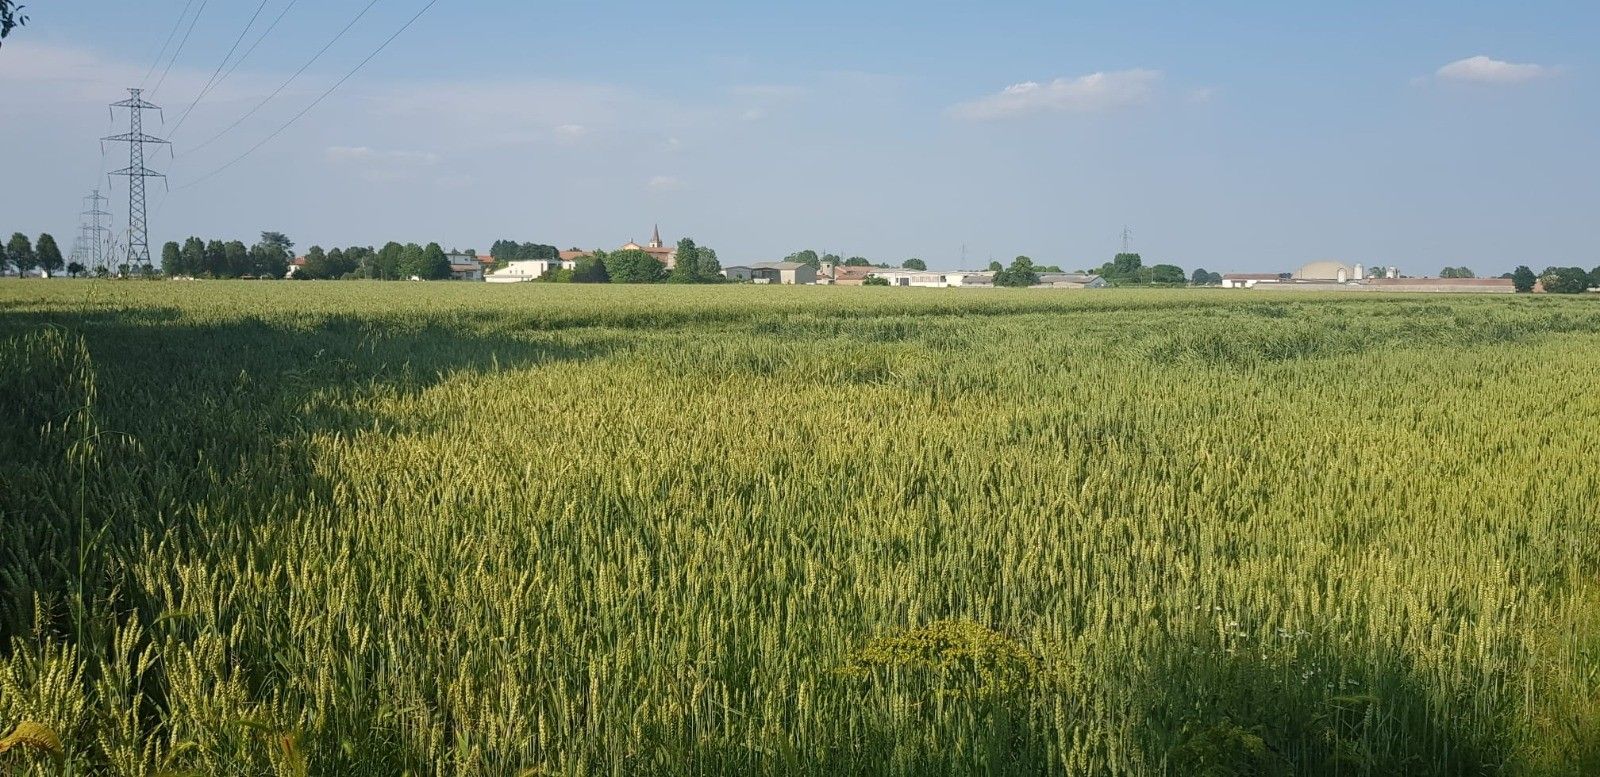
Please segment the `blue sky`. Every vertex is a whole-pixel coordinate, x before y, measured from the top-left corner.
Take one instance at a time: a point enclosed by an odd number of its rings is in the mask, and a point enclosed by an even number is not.
[[[948,269],[1021,254],[1064,267],[1094,267],[1114,254],[1125,223],[1146,259],[1223,271],[1288,270],[1315,258],[1398,265],[1415,275],[1463,264],[1495,274],[1520,263],[1600,265],[1600,104],[1593,41],[1600,36],[1600,6],[1591,2],[1294,4],[1258,2],[1173,3],[651,3],[444,0],[320,106],[238,164],[200,180],[275,131],[409,19],[425,0],[380,0],[352,31],[266,107],[207,147],[195,149],[279,86],[369,0],[299,0],[258,50],[198,103],[153,166],[171,172],[171,195],[153,182],[152,243],[194,235],[247,239],[264,228],[288,232],[301,246],[416,241],[483,250],[498,237],[599,248],[645,238],[656,221],[669,241],[687,235],[717,248],[726,263],[772,259],[804,247],[897,262],[914,255]],[[37,2],[30,23],[0,47],[0,229],[75,235],[79,200],[126,151],[100,147],[110,103],[132,85],[161,81],[155,56],[189,0]],[[168,125],[151,116],[150,132],[165,134],[199,93],[259,4],[254,0],[193,0],[206,6],[156,94]],[[269,0],[243,48],[291,1]],[[125,194],[118,180],[112,209],[124,225]]]

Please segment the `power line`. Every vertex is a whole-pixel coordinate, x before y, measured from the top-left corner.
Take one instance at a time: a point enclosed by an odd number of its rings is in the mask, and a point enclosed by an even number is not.
[[[267,28],[252,44],[250,48],[224,73],[221,80],[227,79],[249,57],[265,38],[273,32],[289,11],[297,4],[298,0],[291,0]]]
[[[202,0],[191,20],[189,25],[173,54],[155,87],[150,90],[152,96],[159,90],[183,49],[192,33],[209,0]]]
[[[439,0],[429,0],[416,14],[343,77],[336,82],[306,107],[272,133],[245,152],[217,169],[176,189],[180,190],[185,189],[203,182],[219,174],[265,145],[314,108],[352,77],[418,20],[429,9]]]
[[[262,0],[256,10],[206,84],[180,116],[174,127],[167,132],[169,138],[181,127],[186,118],[199,103],[219,81],[218,77],[263,10],[269,0]]]
[[[253,115],[284,90],[313,64],[349,31],[379,0],[371,0],[346,26],[281,85],[232,124],[205,141],[190,149],[188,154],[203,149],[237,127]]]
[[[180,14],[168,36],[144,78],[140,81],[140,86],[143,87],[160,63],[187,14],[194,0],[187,0],[183,10]]]

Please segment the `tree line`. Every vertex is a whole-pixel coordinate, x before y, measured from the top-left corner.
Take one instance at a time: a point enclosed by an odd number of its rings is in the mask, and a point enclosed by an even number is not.
[[[39,234],[37,241],[31,241],[24,233],[16,232],[0,249],[0,272],[15,272],[20,276],[36,270],[42,270],[47,276],[65,269],[74,275],[84,272],[86,268],[75,262],[69,267],[66,263],[54,238],[48,233]]]
[[[674,267],[669,271],[662,261],[642,250],[628,249],[611,252],[597,251],[577,259],[572,268],[553,269],[538,280],[553,283],[661,283],[704,284],[725,282],[715,250],[709,247],[697,245],[693,239],[685,238],[678,242]]]
[[[408,280],[415,277],[424,280],[443,280],[452,277],[451,264],[447,254],[437,241],[422,245],[413,242],[402,244],[391,240],[380,248],[357,246],[324,250],[321,246],[313,246],[307,250],[304,264],[296,269],[294,278],[306,280]],[[468,255],[475,256],[475,252],[467,251]]]
[[[1512,280],[1517,291],[1521,293],[1532,292],[1537,285],[1541,285],[1546,293],[1571,294],[1583,293],[1592,288],[1600,289],[1600,266],[1587,271],[1579,267],[1547,267],[1543,273],[1535,274],[1527,265],[1517,267],[1514,272],[1504,274],[1500,277]]]
[[[512,261],[541,260],[558,260],[560,252],[555,246],[535,243],[520,243],[514,240],[503,239],[494,241],[490,255],[497,265]]]
[[[240,240],[206,240],[191,235],[181,245],[175,241],[166,242],[162,248],[161,267],[166,275],[176,277],[247,278],[282,278],[287,274],[292,256],[293,241],[281,232],[265,231],[260,234],[260,240],[248,247]]]

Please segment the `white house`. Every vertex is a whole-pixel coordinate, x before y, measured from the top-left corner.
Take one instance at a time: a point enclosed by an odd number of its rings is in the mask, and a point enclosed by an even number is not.
[[[508,263],[506,267],[491,272],[483,279],[491,283],[512,283],[532,281],[541,277],[555,269],[559,269],[562,264],[560,260],[522,260]]]

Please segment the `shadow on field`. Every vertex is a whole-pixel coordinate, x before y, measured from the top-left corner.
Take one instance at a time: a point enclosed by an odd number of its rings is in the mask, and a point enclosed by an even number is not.
[[[40,596],[46,629],[66,634],[80,585],[85,600],[117,592],[119,612],[143,608],[125,581],[114,578],[118,559],[151,541],[184,544],[194,538],[199,511],[225,516],[243,533],[272,518],[259,508],[326,493],[333,486],[318,477],[301,441],[314,434],[372,429],[375,421],[358,400],[381,393],[419,392],[462,372],[482,373],[604,358],[616,341],[594,332],[528,333],[509,331],[486,315],[414,320],[334,315],[298,320],[242,317],[204,323],[171,307],[57,312],[0,311],[0,395],[12,404],[0,417],[0,530],[0,645],[34,630],[34,595]]]
[[[1161,763],[1170,774],[1259,775],[1324,775],[1363,774],[1464,775],[1504,773],[1513,752],[1503,710],[1486,709],[1471,699],[1450,698],[1410,669],[1408,659],[1400,655],[1354,655],[1306,664],[1279,657],[1198,649],[1188,657],[1153,667],[1139,692],[1152,701],[1146,709],[1147,754],[1152,763]]]

